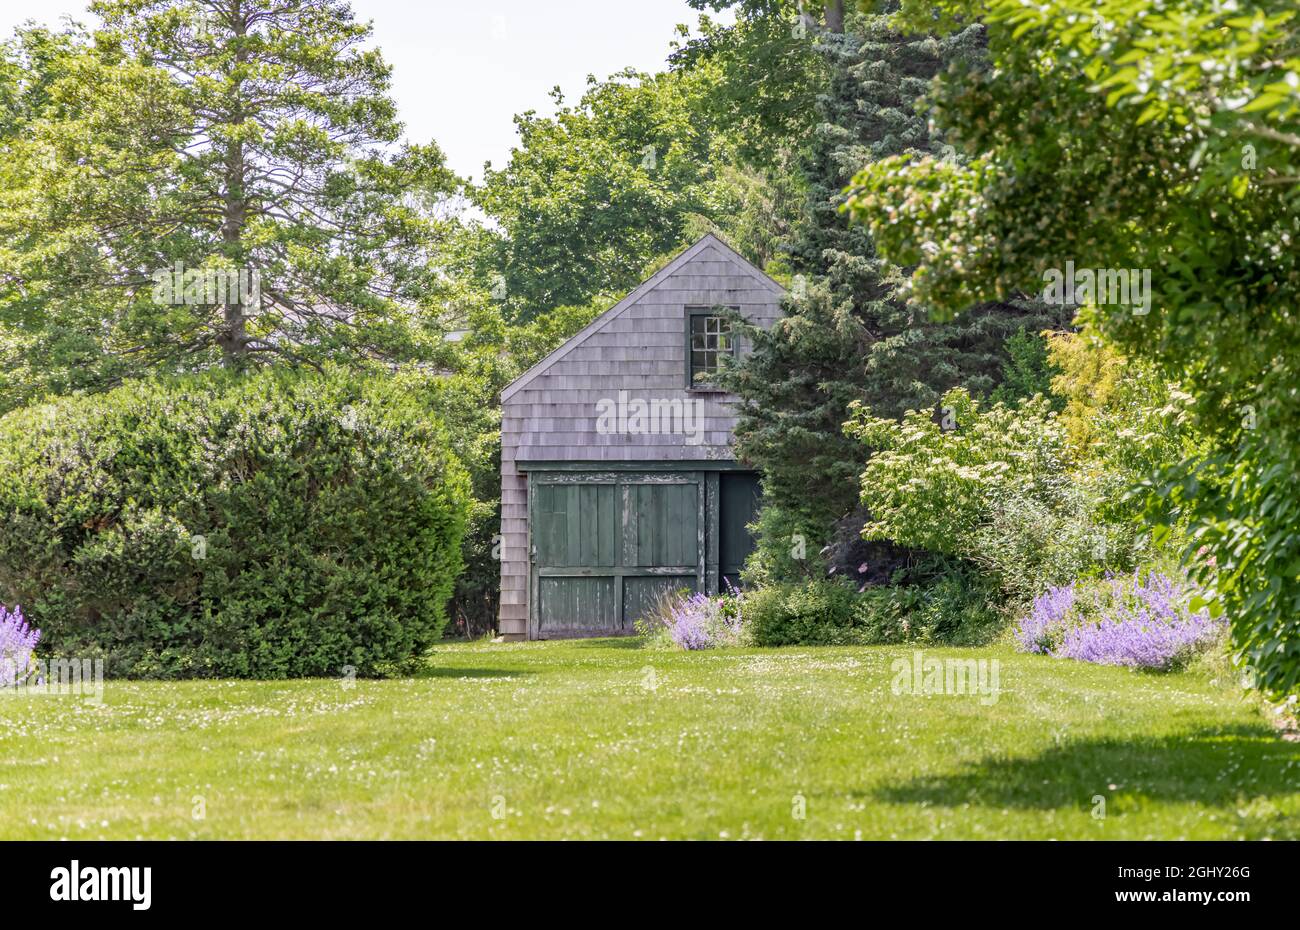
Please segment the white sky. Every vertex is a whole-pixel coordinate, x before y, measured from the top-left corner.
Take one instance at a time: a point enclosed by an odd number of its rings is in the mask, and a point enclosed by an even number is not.
[[[479,180],[485,159],[502,168],[516,139],[512,115],[530,109],[551,113],[550,89],[558,84],[570,101],[581,95],[589,72],[601,79],[628,65],[647,71],[662,69],[677,22],[695,26],[697,14],[684,0],[499,0],[472,2],[445,0],[351,0],[357,18],[374,22],[374,40],[394,69],[392,90],[411,141],[435,140],[447,154],[451,169]],[[89,23],[86,0],[0,0],[0,34],[7,38],[15,26],[28,19],[53,26],[66,14]]]

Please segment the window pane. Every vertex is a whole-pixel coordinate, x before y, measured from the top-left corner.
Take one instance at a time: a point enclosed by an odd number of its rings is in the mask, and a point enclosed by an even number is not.
[[[730,337],[730,323],[722,317],[704,314],[694,314],[690,320],[690,354],[692,382],[707,381],[708,376],[716,373],[720,368],[720,354],[732,352],[732,343]]]

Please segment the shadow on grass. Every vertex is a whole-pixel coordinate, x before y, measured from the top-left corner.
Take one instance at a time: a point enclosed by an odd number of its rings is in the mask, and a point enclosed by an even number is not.
[[[643,648],[644,640],[638,636],[600,638],[573,640],[568,644],[576,648],[595,649],[626,649],[633,650]]]
[[[445,678],[468,679],[501,678],[514,678],[531,675],[530,671],[515,669],[426,666],[413,673],[410,677],[417,678]]]
[[[886,802],[957,807],[967,803],[993,807],[1047,809],[1087,806],[1094,795],[1113,797],[1129,795],[1158,801],[1187,802],[1223,807],[1300,792],[1300,745],[1280,740],[1275,731],[1264,725],[1201,730],[1172,737],[1067,742],[1031,758],[987,758],[957,773],[936,777],[920,777],[869,792]],[[1288,832],[1300,836],[1300,814],[1273,816]]]

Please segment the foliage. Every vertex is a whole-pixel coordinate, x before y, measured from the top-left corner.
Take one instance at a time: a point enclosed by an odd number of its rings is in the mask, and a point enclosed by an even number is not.
[[[853,408],[856,417],[846,427],[846,432],[874,451],[862,476],[862,499],[874,518],[863,531],[866,538],[884,538],[931,551],[964,556],[975,551],[975,534],[989,519],[995,504],[1027,497],[1051,503],[1061,499],[1068,484],[1060,426],[1045,400],[1036,397],[1015,410],[996,403],[984,411],[965,389],[957,388],[944,395],[939,421],[924,413],[909,410],[901,422],[869,415],[859,404]]]
[[[390,69],[366,43],[372,31],[340,0],[289,0],[283,3],[207,4],[169,0],[97,0],[91,8],[103,24],[91,34],[72,26],[60,34],[25,28],[5,47],[0,76],[0,132],[6,152],[0,198],[0,411],[54,390],[101,389],[132,375],[278,362],[434,358],[441,349],[440,303],[450,293],[438,261],[458,225],[444,210],[460,187],[436,146],[404,145],[389,88]]]
[[[718,235],[750,262],[778,280],[789,280],[789,271],[786,244],[795,234],[806,199],[804,179],[796,169],[798,153],[786,147],[772,154],[772,167],[752,167],[741,162],[719,165],[716,169],[716,181],[711,190],[709,214],[688,214],[684,225],[685,241],[694,241],[710,231]]]
[[[1166,670],[1185,664],[1195,652],[1221,639],[1224,624],[1211,618],[1206,608],[1193,611],[1188,607],[1190,592],[1169,576],[1154,570],[1136,571],[1129,575],[1079,582],[1051,588],[1035,600],[1031,611],[1019,621],[1016,636],[1021,650],[1103,664]]]
[[[746,631],[754,644],[762,646],[805,645],[843,645],[865,642],[865,634],[857,625],[859,619],[856,609],[859,600],[853,587],[837,580],[823,579],[800,584],[772,584],[753,591],[748,597]]]
[[[802,173],[792,169],[816,116],[815,97],[824,84],[820,60],[804,35],[795,36],[793,10],[781,4],[760,4],[742,9],[734,23],[724,25],[703,15],[697,37],[684,26],[668,71],[652,74],[628,68],[600,80],[591,75],[582,97],[570,102],[554,89],[555,114],[545,117],[530,111],[516,116],[519,140],[504,167],[488,168],[473,197],[497,228],[478,237],[469,263],[477,288],[496,294],[499,308],[511,322],[534,320],[558,307],[584,306],[598,295],[621,296],[670,256],[706,232],[716,232],[756,266],[784,274],[783,245],[792,235],[805,201]]]
[[[740,645],[744,639],[744,594],[738,591],[731,591],[718,596],[686,592],[675,593],[662,598],[648,621],[641,621],[644,633],[652,640],[661,634],[676,647],[687,650],[697,650]]]
[[[749,586],[763,586],[783,581],[804,580],[825,576],[826,570],[815,543],[810,543],[806,527],[792,511],[775,505],[765,499],[755,519],[752,530],[755,547],[744,567],[743,580]]]
[[[755,170],[740,171],[725,136],[700,110],[712,91],[713,71],[704,69],[648,75],[629,68],[600,83],[592,79],[578,103],[566,105],[558,89],[552,93],[558,112],[550,118],[529,112],[516,117],[520,139],[504,169],[489,169],[475,199],[502,229],[492,247],[493,286],[507,318],[526,321],[559,306],[583,305],[599,294],[622,294],[642,281],[649,264],[682,246],[689,226],[727,229],[729,216],[767,184]]]
[[[1194,1],[1060,0],[1029,6],[1010,0],[942,4],[955,18],[986,20],[992,68],[965,68],[944,77],[933,93],[934,119],[974,159],[968,164],[882,160],[859,175],[850,208],[871,230],[884,253],[895,262],[918,265],[908,287],[917,302],[951,316],[977,301],[1040,287],[1045,271],[1073,261],[1077,267],[1151,270],[1153,292],[1149,314],[1110,304],[1084,308],[1083,320],[1129,358],[1151,362],[1190,397],[1192,422],[1208,446],[1149,484],[1156,527],[1175,519],[1192,525],[1191,546],[1210,545],[1219,566],[1213,577],[1193,565],[1213,609],[1231,618],[1234,644],[1266,693],[1279,698],[1300,689],[1300,538],[1293,532],[1300,514],[1290,485],[1300,465],[1300,402],[1296,317],[1288,310],[1300,296],[1300,253],[1293,246],[1300,172],[1300,94],[1294,5],[1272,0],[1210,5]],[[906,3],[911,22],[932,29],[931,4]]]
[[[998,629],[1003,617],[994,606],[996,595],[978,575],[952,560],[932,560],[928,571],[901,583],[855,587],[843,579],[820,579],[799,583],[776,583],[747,593],[745,630],[752,643],[763,646],[875,644],[900,642],[973,644],[985,641]]]
[[[1034,334],[1021,327],[1007,338],[1004,347],[1007,357],[1003,365],[1002,380],[990,394],[989,400],[1016,407],[1021,400],[1040,395],[1047,397],[1055,410],[1061,410],[1061,401],[1053,392],[1055,369],[1054,359],[1049,359],[1048,341],[1056,337],[1069,338],[1069,333],[1054,333]]]
[[[931,324],[895,297],[900,272],[882,261],[864,227],[849,224],[841,212],[846,184],[865,163],[893,154],[944,151],[915,105],[931,78],[951,62],[980,54],[977,30],[950,37],[906,37],[891,29],[885,16],[850,18],[841,32],[810,32],[810,40],[827,73],[827,90],[817,98],[817,125],[799,165],[808,192],[803,218],[791,237],[785,262],[794,276],[785,316],[768,331],[747,327],[755,350],[719,380],[742,399],[735,443],[740,455],[764,471],[765,507],[783,512],[782,529],[810,540],[813,562],[832,537],[835,524],[855,509],[857,481],[868,451],[841,432],[850,402],[861,401],[882,418],[935,404],[944,391],[959,384],[982,396],[997,386],[1007,362],[1006,339],[1024,327],[1032,331],[1061,324],[1060,313],[1026,301],[991,304],[957,324]],[[761,550],[779,557],[761,570],[775,577],[785,577],[779,552],[790,544],[778,539]]]
[[[41,631],[30,627],[18,605],[11,610],[0,603],[0,688],[12,687],[23,683],[28,677],[33,653],[41,638]]]
[[[1093,420],[1104,425],[1108,439],[1103,449],[1081,457],[1072,454],[1062,422],[1047,399],[1037,395],[1012,408],[999,403],[983,408],[960,388],[945,395],[938,419],[909,411],[900,422],[870,416],[860,408],[845,430],[874,451],[861,477],[862,503],[871,517],[863,531],[864,537],[956,556],[989,571],[1012,602],[1025,603],[1045,589],[1084,574],[1132,568],[1147,543],[1133,519],[1135,505],[1124,496],[1156,457],[1178,448],[1177,417],[1171,415],[1168,395],[1161,396],[1152,384],[1153,395],[1128,404],[1100,407]]]
[[[978,569],[953,559],[932,558],[921,577],[907,579],[909,583],[868,587],[861,593],[864,599],[860,612],[872,643],[923,643],[972,646],[989,642],[1005,624],[999,592]]]
[[[728,25],[701,15],[699,37],[686,37],[668,58],[674,71],[711,70],[715,76],[707,95],[702,96],[698,108],[735,139],[740,160],[749,165],[772,165],[783,152],[778,140],[800,140],[813,131],[817,116],[817,96],[826,86],[826,62],[814,51],[806,21],[802,22],[794,3],[772,2],[726,4],[706,0],[687,0],[695,9],[733,7],[734,21]]]
[[[500,505],[500,412],[490,380],[481,372],[467,366],[462,371],[436,375],[411,372],[402,373],[393,388],[424,409],[425,415],[446,426],[447,446],[464,465],[469,477],[470,503],[462,543],[463,568],[457,576],[454,592],[448,605],[449,633],[472,637],[482,636],[495,629],[498,615],[500,574],[499,549]]]
[[[261,677],[368,675],[411,659],[438,639],[446,622],[445,606],[461,563],[461,542],[471,490],[463,467],[448,450],[448,434],[432,415],[391,381],[269,372],[255,375],[211,375],[170,382],[135,382],[102,395],[58,400],[0,418],[0,509],[8,515],[0,529],[0,599],[21,601],[42,627],[47,647],[57,655],[102,656],[109,674],[145,677]]]
[[[1086,480],[1077,472],[1066,475],[1078,483],[1066,487],[1056,500],[1014,495],[993,504],[988,521],[973,533],[973,548],[966,557],[990,574],[1012,606],[1023,604],[1050,586],[1070,578],[1112,570],[1126,570],[1151,555],[1149,546],[1139,529],[1125,514],[1114,514],[1115,500],[1107,495],[1124,487],[1104,476],[1096,480]]]
[[[1129,486],[1155,473],[1165,464],[1195,452],[1187,411],[1191,397],[1166,381],[1150,362],[1126,358],[1093,332],[1049,334],[1048,340],[1050,361],[1058,373],[1051,379],[1051,391],[1065,401],[1059,419],[1065,429],[1072,458],[1095,461],[1100,469],[1117,472]]]

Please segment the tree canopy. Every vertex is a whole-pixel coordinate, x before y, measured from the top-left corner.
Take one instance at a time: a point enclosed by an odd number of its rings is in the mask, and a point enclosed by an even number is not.
[[[134,373],[244,366],[276,358],[315,364],[333,357],[353,362],[418,357],[441,339],[436,315],[445,286],[440,251],[455,231],[439,207],[461,187],[435,145],[399,144],[401,128],[389,90],[389,69],[378,52],[364,46],[370,32],[341,0],[286,0],[272,4],[235,0],[100,0],[91,6],[103,23],[96,31],[24,29],[5,47],[0,123],[5,153],[0,213],[0,320],[4,321],[2,408],[44,390],[102,388]]]
[[[1247,1],[1210,7],[1192,0],[1053,1],[1033,7],[998,1],[941,4],[950,22],[986,21],[991,66],[967,66],[939,80],[932,95],[934,120],[970,158],[969,163],[898,157],[870,165],[858,176],[850,210],[867,225],[889,259],[917,268],[906,285],[912,299],[949,317],[977,302],[1042,287],[1046,273],[1068,267],[1149,272],[1153,291],[1148,309],[1099,300],[1085,301],[1080,320],[1133,358],[1149,360],[1190,394],[1197,428],[1212,442],[1210,452],[1175,463],[1149,486],[1160,513],[1172,512],[1193,525],[1190,561],[1215,603],[1233,622],[1235,643],[1268,691],[1293,694],[1300,683],[1300,515],[1291,484],[1300,462],[1300,354],[1296,351],[1300,265],[1297,261],[1300,87],[1295,10],[1289,3]],[[913,25],[933,25],[929,4],[908,3],[904,12]]]

